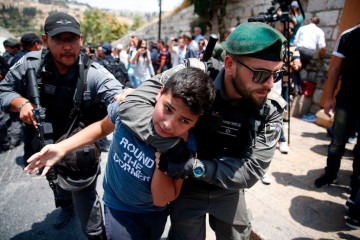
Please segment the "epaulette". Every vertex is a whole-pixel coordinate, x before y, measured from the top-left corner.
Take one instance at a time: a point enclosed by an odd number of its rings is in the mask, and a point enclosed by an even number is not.
[[[270,100],[275,101],[281,108],[285,108],[285,107],[287,104],[287,102],[278,94],[274,91],[270,91],[268,94],[267,98]]]

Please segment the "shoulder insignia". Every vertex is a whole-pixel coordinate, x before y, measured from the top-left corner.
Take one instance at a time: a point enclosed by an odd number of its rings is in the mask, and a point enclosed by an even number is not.
[[[274,146],[278,141],[280,137],[281,129],[282,128],[281,123],[268,123],[266,124],[265,125],[265,138],[266,144],[270,147]]]

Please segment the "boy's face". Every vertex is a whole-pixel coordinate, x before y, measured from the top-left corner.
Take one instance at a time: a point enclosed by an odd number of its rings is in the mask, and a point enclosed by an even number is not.
[[[191,112],[189,107],[179,98],[172,97],[171,90],[164,94],[162,94],[162,89],[156,98],[157,102],[153,114],[153,122],[155,130],[158,135],[162,137],[179,137],[186,133],[189,129],[193,127],[197,121],[200,115],[195,115]]]

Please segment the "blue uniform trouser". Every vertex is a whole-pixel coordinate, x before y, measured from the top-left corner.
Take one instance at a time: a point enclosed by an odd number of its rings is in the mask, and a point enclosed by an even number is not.
[[[328,152],[327,165],[325,169],[327,174],[335,177],[340,167],[341,159],[343,155],[345,150],[345,146],[352,131],[356,121],[359,120],[359,111],[346,106],[340,103],[337,103],[334,121],[333,130],[333,137],[331,142],[328,148]],[[350,185],[353,185],[353,179],[360,176],[360,171],[359,140],[357,142],[354,153],[353,168],[353,172],[352,181]],[[356,130],[359,132],[359,123]]]
[[[11,112],[10,114],[9,112],[10,118],[10,124],[8,128],[8,132],[9,140],[11,144],[14,144],[20,141],[21,141],[21,136],[23,125],[22,127],[22,122],[19,117],[19,113]]]
[[[105,232],[104,226],[100,199],[97,193],[96,188],[97,176],[95,181],[89,186],[79,191],[67,191],[63,189],[59,186],[57,186],[58,194],[58,198],[64,201],[70,202],[72,200],[75,209],[79,218],[83,232],[89,237],[101,235],[104,230]]]
[[[169,240],[205,240],[206,230],[206,214],[209,213],[209,221],[210,227],[214,230],[217,240],[244,239],[249,239],[251,231],[251,214],[246,207],[244,190],[228,190],[217,187],[211,186],[200,181],[192,180],[185,180],[180,194],[178,198],[170,203],[170,211],[171,225],[168,237]]]
[[[0,110],[0,147],[5,146],[3,147],[8,147],[9,145],[9,140],[7,130],[6,119],[7,121],[7,116],[4,112]]]

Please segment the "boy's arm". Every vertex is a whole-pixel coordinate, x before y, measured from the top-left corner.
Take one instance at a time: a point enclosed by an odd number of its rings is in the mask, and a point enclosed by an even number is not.
[[[167,203],[172,201],[176,199],[180,193],[181,188],[183,183],[183,180],[176,180],[171,177],[167,176],[165,172],[160,171],[156,166],[153,176],[151,186],[152,195],[153,199],[153,204],[156,206],[165,206]],[[159,152],[155,153],[157,165],[158,165],[160,156]]]
[[[30,164],[23,170],[31,174],[39,170],[40,168],[45,167],[42,173],[43,177],[48,171],[55,163],[59,161],[67,154],[79,148],[88,144],[96,141],[104,137],[113,132],[115,127],[114,123],[110,119],[108,115],[102,120],[94,123],[88,126],[76,134],[67,139],[56,144],[50,144],[41,149],[41,151],[32,155],[27,161]]]

